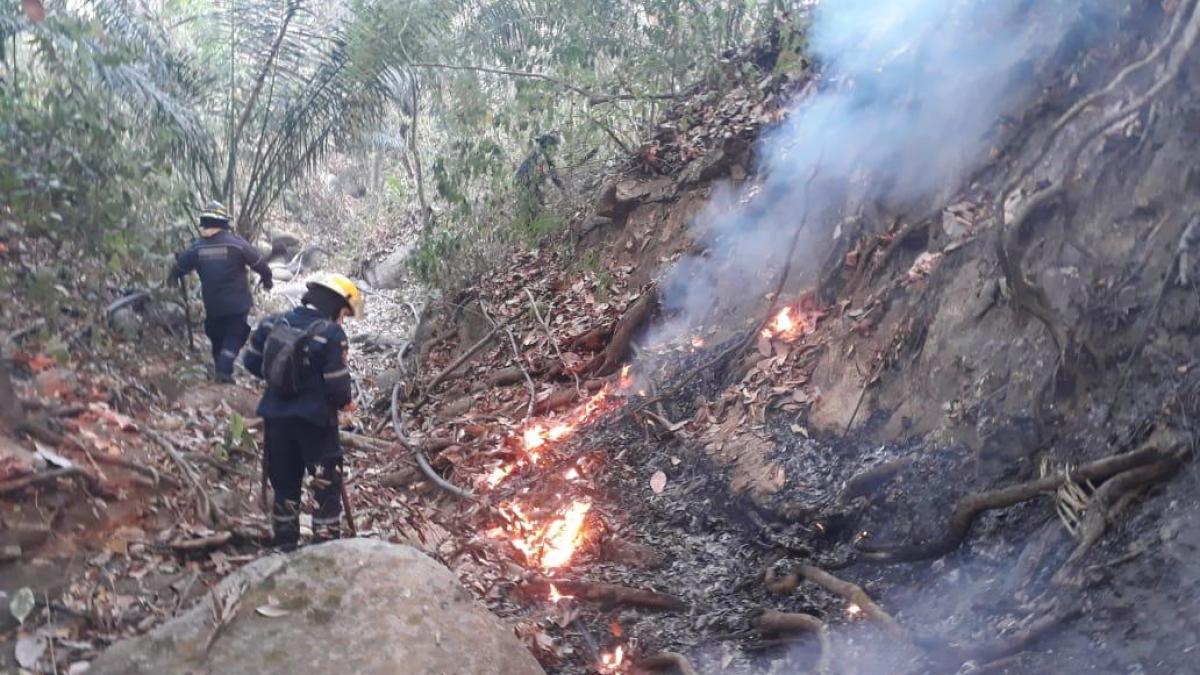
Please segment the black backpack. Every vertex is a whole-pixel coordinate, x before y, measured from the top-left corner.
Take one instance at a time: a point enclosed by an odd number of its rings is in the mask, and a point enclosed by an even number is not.
[[[306,369],[310,367],[308,357],[308,347],[314,337],[323,331],[329,322],[322,320],[315,321],[303,330],[291,326],[281,316],[268,335],[264,346],[263,371],[268,385],[283,397],[294,397],[302,392]]]

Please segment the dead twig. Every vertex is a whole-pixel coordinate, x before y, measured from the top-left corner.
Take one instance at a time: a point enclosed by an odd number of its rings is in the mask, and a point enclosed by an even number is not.
[[[510,328],[506,324],[503,328],[506,334],[513,355],[514,363],[520,370],[525,380],[529,396],[526,409],[525,420],[533,416],[536,396],[536,387],[528,370],[524,365],[521,352],[518,347],[514,336]],[[484,304],[480,299],[479,305],[484,318],[496,328],[500,327],[488,312]]]
[[[152,429],[146,428],[143,432],[160,445],[175,464],[190,487],[193,494],[197,501],[197,505],[200,517],[210,526],[217,525],[225,521],[224,515],[212,500],[210,496],[203,486],[194,468],[176,449],[173,443],[162,434]]]
[[[413,410],[417,410],[427,403],[434,389],[488,344],[504,326],[508,324],[510,320],[506,319],[498,324],[489,332],[446,367],[425,387],[421,397],[413,406]]]
[[[543,317],[539,309],[536,301],[531,291],[526,287],[523,289],[527,296],[535,316],[542,326],[547,337],[547,340],[553,349],[564,371],[568,371],[567,364],[556,340],[555,340],[547,318]],[[569,371],[575,383],[577,392],[582,396],[581,384],[577,373],[573,371]]]

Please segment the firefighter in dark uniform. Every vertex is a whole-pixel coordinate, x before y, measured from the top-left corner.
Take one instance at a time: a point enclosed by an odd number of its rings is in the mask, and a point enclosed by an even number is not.
[[[270,290],[273,284],[272,273],[264,256],[244,239],[229,231],[230,219],[224,207],[219,202],[211,201],[200,215],[200,237],[185,251],[177,255],[171,274],[172,281],[177,281],[192,271],[197,271],[200,279],[205,310],[205,331],[211,343],[216,381],[233,384],[233,369],[238,354],[250,333],[247,317],[252,305],[252,298],[245,271],[250,267],[261,277],[263,289]]]
[[[267,472],[274,495],[272,510],[274,545],[284,551],[297,547],[300,534],[299,524],[302,481],[306,472],[314,477],[314,496],[317,506],[313,519],[314,542],[338,538],[340,534],[342,474],[342,451],[338,436],[338,411],[352,407],[351,379],[346,359],[348,349],[347,336],[339,324],[344,317],[362,315],[363,301],[359,289],[345,276],[327,273],[309,281],[301,305],[285,313],[265,318],[256,329],[244,358],[244,364],[251,373],[269,381],[256,413],[264,419]],[[290,395],[282,393],[272,384],[269,376],[274,356],[269,342],[279,324],[311,333],[311,339],[304,344],[304,359],[299,369],[296,387]]]

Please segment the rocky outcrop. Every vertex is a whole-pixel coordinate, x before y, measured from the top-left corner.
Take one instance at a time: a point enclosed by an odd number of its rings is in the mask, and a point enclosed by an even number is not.
[[[200,672],[245,675],[308,673],[355,673],[361,675],[409,675],[455,673],[478,675],[539,675],[544,671],[503,623],[477,604],[449,570],[413,548],[361,538],[308,547],[290,556],[275,555],[259,560],[222,581],[215,591],[185,614],[145,635],[116,645],[100,656],[88,671],[92,675],[125,675]],[[225,607],[223,626],[214,625],[214,597]]]

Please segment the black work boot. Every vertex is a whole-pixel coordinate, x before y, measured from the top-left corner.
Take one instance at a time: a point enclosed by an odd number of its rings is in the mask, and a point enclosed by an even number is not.
[[[300,506],[298,502],[286,500],[284,501],[277,501],[273,504],[272,515],[273,535],[272,546],[282,552],[290,552],[295,550],[298,546],[300,535],[300,520],[299,516]]]

